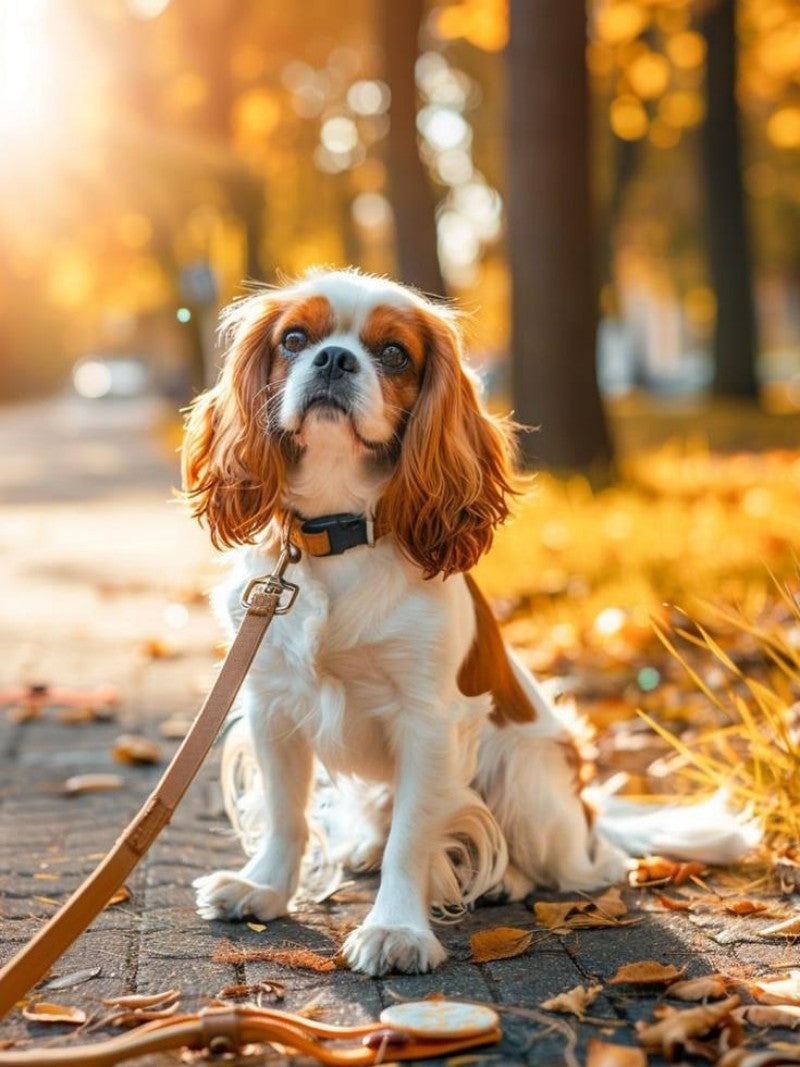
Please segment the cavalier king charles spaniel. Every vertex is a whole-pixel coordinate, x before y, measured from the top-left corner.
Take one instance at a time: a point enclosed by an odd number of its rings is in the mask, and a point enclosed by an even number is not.
[[[343,953],[352,969],[370,974],[429,971],[446,957],[430,917],[462,910],[480,898],[522,899],[535,885],[588,891],[622,878],[629,863],[626,853],[660,846],[675,854],[730,860],[750,841],[741,824],[716,811],[682,820],[680,808],[661,818],[595,817],[583,795],[582,764],[570,722],[504,642],[491,611],[469,572],[491,545],[494,528],[506,519],[515,486],[510,425],[486,412],[465,359],[454,313],[407,288],[353,271],[315,272],[279,290],[258,290],[227,308],[222,325],[229,345],[218,384],[196,400],[188,416],[183,457],[185,490],[195,515],[207,523],[215,546],[233,548],[231,574],[215,600],[232,633],[242,615],[241,594],[250,581],[271,571],[283,538],[289,537],[303,553],[288,575],[301,589],[291,614],[276,617],[241,690],[243,743],[259,770],[257,833],[248,835],[250,858],[240,871],[221,870],[195,881],[199,913],[208,919],[270,919],[285,914],[296,890],[309,837],[307,817],[316,758],[347,797],[343,859],[355,871],[381,867],[380,889],[366,920],[346,938]],[[234,822],[241,810],[232,758],[223,756],[223,786]]]

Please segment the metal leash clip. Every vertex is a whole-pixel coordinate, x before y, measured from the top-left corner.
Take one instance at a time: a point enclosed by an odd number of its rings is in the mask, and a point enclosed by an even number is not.
[[[251,580],[244,589],[241,600],[242,605],[251,611],[258,613],[260,609],[258,603],[253,600],[254,593],[261,596],[277,596],[275,609],[263,608],[264,614],[271,610],[273,615],[284,615],[292,608],[299,591],[298,585],[285,580],[283,576],[288,565],[297,563],[301,556],[300,549],[287,539],[283,542],[278,560],[272,573]],[[283,598],[288,593],[288,599]]]

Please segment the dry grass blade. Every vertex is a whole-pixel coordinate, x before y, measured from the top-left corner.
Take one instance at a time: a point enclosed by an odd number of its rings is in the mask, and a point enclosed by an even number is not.
[[[167,1007],[175,1003],[180,999],[181,991],[177,989],[170,989],[165,991],[151,994],[127,994],[103,999],[102,1003],[107,1006],[113,1006],[133,1009],[152,1008],[157,1006],[162,1008]]]

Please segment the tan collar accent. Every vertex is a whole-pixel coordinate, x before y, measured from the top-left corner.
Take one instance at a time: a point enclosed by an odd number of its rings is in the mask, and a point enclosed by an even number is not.
[[[373,520],[355,514],[343,513],[310,519],[295,514],[289,515],[284,520],[290,541],[303,551],[314,557],[323,557],[342,554],[352,548],[371,545],[389,532],[388,524],[384,522],[380,514]]]

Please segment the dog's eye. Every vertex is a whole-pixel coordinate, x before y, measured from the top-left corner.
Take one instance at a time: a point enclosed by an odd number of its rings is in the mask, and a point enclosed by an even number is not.
[[[382,349],[379,358],[382,367],[390,373],[397,373],[405,369],[410,362],[410,358],[407,352],[402,346],[394,342],[386,344]]]
[[[292,354],[297,354],[305,348],[308,342],[308,338],[305,332],[300,329],[290,329],[284,335],[282,341],[282,346],[285,352]]]

